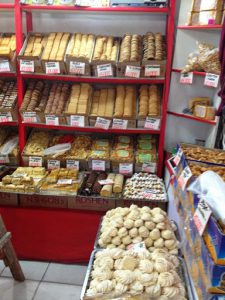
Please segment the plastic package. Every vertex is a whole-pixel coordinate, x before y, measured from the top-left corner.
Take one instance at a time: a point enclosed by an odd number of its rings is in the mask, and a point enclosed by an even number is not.
[[[1,155],[7,155],[11,153],[17,146],[19,142],[19,140],[18,136],[15,136],[4,144],[0,152]]]
[[[48,148],[44,150],[44,155],[46,156],[59,154],[60,155],[71,149],[71,143],[65,143],[63,144],[58,144],[52,147]]]
[[[202,174],[192,183],[190,185],[187,190],[196,194],[208,204],[212,211],[216,219],[225,225],[225,209],[224,211],[225,199],[224,197],[225,193],[225,184],[222,178],[214,172],[212,171],[207,171]]]

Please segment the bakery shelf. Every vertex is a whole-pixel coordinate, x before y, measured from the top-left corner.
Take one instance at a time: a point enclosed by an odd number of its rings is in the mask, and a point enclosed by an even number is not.
[[[216,125],[217,123],[216,121],[204,120],[206,119],[199,118],[191,115],[179,113],[168,111],[167,113],[170,115],[174,115],[174,116],[188,119],[203,123],[212,125]]]
[[[93,127],[75,127],[59,125],[60,126],[49,125],[37,123],[23,123],[24,128],[25,127],[40,128],[44,129],[45,128],[49,129],[62,130],[72,131],[83,132],[88,132],[107,133],[127,134],[144,134],[142,133],[149,134],[153,134],[157,135],[160,134],[160,130],[152,130],[139,128],[123,129],[111,129],[106,130]]]
[[[203,25],[189,26],[184,25],[176,27],[179,29],[186,30],[220,30],[222,29],[222,25]]]
[[[53,11],[60,12],[58,11],[69,12],[73,11],[76,12],[96,12],[111,13],[115,12],[116,13],[151,13],[164,14],[168,14],[169,12],[169,8],[164,8],[144,7],[93,7],[85,7],[71,6],[51,5],[23,5],[21,6],[23,11],[44,11],[48,12],[50,11],[55,12]]]
[[[55,75],[37,74],[33,74],[23,73],[21,74],[23,78],[38,79],[52,80],[67,81],[76,82],[97,83],[101,83],[122,84],[162,84],[166,81],[165,80],[164,78],[154,79],[155,78],[150,79],[142,78],[138,79],[134,78],[124,78],[110,77],[106,78],[90,77],[78,77],[66,75]]]
[[[18,123],[16,122],[0,122],[0,126],[18,126]]]
[[[12,72],[3,72],[1,73],[0,71],[0,78],[3,77],[12,77],[16,78],[17,74]]]
[[[15,7],[16,6],[12,3],[0,3],[0,11],[5,10],[3,11],[7,10],[5,11],[9,10],[13,10]]]
[[[206,72],[193,71],[193,74],[199,76],[206,76]],[[179,69],[172,69],[172,72],[179,73],[181,73],[183,71]]]

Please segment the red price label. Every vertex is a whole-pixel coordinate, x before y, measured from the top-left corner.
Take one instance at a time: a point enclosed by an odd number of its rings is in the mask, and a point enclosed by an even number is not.
[[[70,118],[70,125],[74,127],[84,127],[85,123],[84,116],[71,115]]]
[[[42,167],[42,157],[40,157],[30,156],[29,159],[29,166],[32,167]]]
[[[128,120],[117,119],[113,119],[113,121],[112,128],[115,129],[127,129],[128,124]]]
[[[74,74],[83,75],[85,74],[85,63],[81,62],[70,61],[70,73]]]
[[[0,60],[0,72],[10,72],[10,70],[9,61],[7,60]]]
[[[0,155],[0,164],[4,164],[9,163],[9,159],[8,155]]]
[[[26,72],[33,73],[34,71],[34,61],[24,60],[20,60],[20,71],[22,72]]]
[[[59,118],[58,117],[49,115],[50,116],[45,116],[46,121],[46,125],[58,126],[59,124]]]
[[[193,82],[193,72],[188,72],[190,73],[181,73],[180,79],[180,83],[185,84],[192,84]]]
[[[98,128],[108,130],[111,122],[111,120],[106,119],[98,117],[97,117],[95,125],[95,128]]]
[[[74,169],[79,171],[79,161],[72,160],[68,160],[67,159],[66,164],[67,169]]]
[[[105,171],[106,167],[105,165],[105,161],[97,160],[92,160],[92,170],[95,171]]]
[[[48,160],[48,170],[59,169],[60,167],[60,161],[56,160]]]
[[[127,77],[140,78],[141,67],[131,66],[127,65],[129,66],[126,66],[125,76]]]
[[[142,172],[151,173],[156,173],[156,163],[143,163],[142,168]]]
[[[60,69],[59,62],[47,62],[45,63],[46,69],[46,74],[52,75],[56,74],[60,74]]]
[[[9,112],[3,113],[5,112],[1,112],[0,115],[0,123],[12,122],[13,121],[11,113]]]
[[[97,76],[100,77],[108,77],[113,76],[112,65],[110,64],[106,64],[102,65],[97,65]]]
[[[37,123],[37,117],[36,112],[25,112],[23,115],[23,119],[25,123]]]
[[[160,126],[161,119],[160,121],[160,119],[150,118],[152,117],[147,117],[145,122],[145,126],[144,127],[148,129],[157,130],[159,130]]]
[[[210,87],[217,88],[219,83],[219,80],[220,76],[215,74],[207,73],[205,78],[204,85]]]
[[[133,164],[131,163],[120,163],[119,166],[119,172],[120,174],[129,175],[133,173]]]
[[[156,77],[160,76],[160,66],[158,65],[146,65],[145,68],[145,76],[148,77]]]

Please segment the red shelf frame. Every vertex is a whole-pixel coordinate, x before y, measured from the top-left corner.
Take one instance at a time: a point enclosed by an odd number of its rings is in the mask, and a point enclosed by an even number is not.
[[[151,134],[158,135],[160,134],[160,130],[151,130],[138,128],[128,129],[122,129],[124,130],[117,129],[113,129],[111,128],[107,130],[97,128],[93,127],[75,127],[59,125],[60,126],[49,125],[37,123],[23,123],[23,126],[26,127],[38,128],[47,129],[45,128],[56,130],[62,130],[80,132],[87,132],[106,133],[129,134]]]
[[[199,76],[206,76],[206,72],[194,71],[193,70],[193,74]],[[179,73],[181,73],[183,71],[179,69],[172,69],[172,72]]]
[[[0,126],[18,126],[18,122],[0,122]]]
[[[119,13],[151,13],[166,14],[170,13],[168,8],[163,8],[143,7],[81,7],[75,6],[45,5],[23,5],[21,6],[23,11],[48,11],[46,12],[53,11],[58,11],[71,12],[69,11],[78,12],[95,12],[114,13],[112,12]]]
[[[178,29],[187,30],[220,30],[222,29],[222,25],[203,25],[191,26],[183,25],[181,26],[177,26]]]
[[[2,72],[1,74],[0,72],[0,77],[11,77],[16,78],[17,76],[17,74],[16,73],[6,72]]]
[[[165,79],[148,79],[142,78],[138,79],[134,78],[119,78],[115,77],[111,78],[110,77],[106,78],[90,77],[80,77],[65,75],[55,75],[37,74],[33,74],[23,73],[21,74],[22,78],[33,79],[58,80],[61,81],[82,82],[91,83],[101,83],[122,84],[163,84],[165,83]]]
[[[18,106],[20,107],[23,101],[24,89],[24,80],[27,79],[54,80],[78,82],[122,84],[163,84],[162,109],[161,129],[157,131],[152,130],[138,129],[116,130],[112,129],[104,130],[93,128],[77,128],[66,126],[50,126],[43,124],[28,124],[22,123],[21,117],[19,116],[18,126],[19,128],[20,152],[21,154],[26,143],[26,128],[43,128],[73,131],[120,133],[118,134],[135,134],[140,133],[159,134],[158,165],[158,170],[157,174],[161,177],[162,176],[164,157],[164,145],[166,122],[167,110],[171,72],[174,41],[175,18],[176,8],[176,0],[170,0],[167,8],[132,7],[113,7],[99,8],[87,7],[83,8],[79,7],[35,5],[20,5],[19,0],[15,0],[15,22],[17,46],[17,54],[19,53],[23,42],[22,13],[25,12],[27,33],[28,32],[33,30],[32,21],[32,14],[36,12],[60,12],[65,13],[69,12],[74,13],[80,12],[81,13],[116,13],[120,14],[135,13],[164,14],[166,15],[166,19],[167,53],[167,61],[165,78],[159,78],[147,79],[143,78],[139,79],[134,78],[105,78],[79,77],[64,75],[51,76],[44,74],[21,74],[17,63],[18,100]]]
[[[202,123],[213,125],[215,126],[217,123],[216,121],[204,120],[206,119],[199,118],[191,115],[179,113],[169,111],[167,112],[170,116],[171,115],[178,117],[192,120]]]
[[[0,11],[3,10],[13,10],[15,8],[15,4],[11,3],[0,3]]]

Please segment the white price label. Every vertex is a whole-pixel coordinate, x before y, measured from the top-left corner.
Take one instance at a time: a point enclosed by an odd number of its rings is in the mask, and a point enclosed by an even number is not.
[[[66,168],[68,169],[72,169],[79,170],[79,161],[71,160],[67,160],[66,163]]]
[[[190,166],[186,166],[184,170],[182,172],[179,178],[178,177],[178,182],[182,189],[183,190],[185,190],[187,184],[189,179],[192,177],[192,173],[189,167]]]
[[[59,62],[47,62],[45,63],[46,69],[46,74],[52,75],[56,74],[60,74],[60,69]]]
[[[147,117],[145,123],[144,128],[149,129],[155,130],[159,130],[160,126],[161,119],[160,121],[160,119],[156,119],[151,117]]]
[[[145,189],[142,193],[142,196],[145,198],[151,199],[152,198],[156,195],[156,192],[153,190],[149,189]]]
[[[173,161],[174,161],[174,162],[177,167],[180,162],[183,155],[183,152],[181,148],[179,148],[177,153]]]
[[[29,159],[29,167],[42,167],[42,157],[30,156]]]
[[[133,66],[128,66],[130,65],[126,66],[125,75],[127,77],[140,78],[141,67]]]
[[[95,128],[98,128],[108,130],[110,126],[111,120],[106,119],[99,117],[97,117],[95,125]]]
[[[146,250],[146,247],[145,242],[139,242],[141,243],[130,244],[127,248],[128,250],[132,250],[134,252],[139,253],[144,250]]]
[[[153,163],[149,162],[151,163],[143,163],[142,168],[142,172],[151,173],[156,173],[156,163],[152,162]]]
[[[72,183],[72,179],[59,179],[57,182],[58,185],[71,185]]]
[[[36,123],[38,122],[37,117],[37,116],[36,112],[26,112],[24,113],[23,114],[23,119],[25,123]]]
[[[0,72],[10,72],[10,70],[9,61],[7,60],[0,60]]]
[[[84,116],[72,115],[70,117],[70,125],[74,127],[84,127],[85,125],[85,118]]]
[[[70,73],[74,74],[83,75],[85,74],[85,63],[81,62],[70,61]]]
[[[180,79],[180,83],[185,84],[190,84],[190,86],[193,82],[193,72],[188,72],[190,73],[181,73]]]
[[[126,175],[134,173],[133,172],[133,164],[131,163],[120,163],[119,166],[119,173],[122,174]]]
[[[26,72],[33,73],[34,71],[34,61],[26,60],[20,60],[20,71],[22,72]]]
[[[95,171],[105,171],[106,167],[105,166],[105,161],[99,160],[92,160],[92,170]]]
[[[220,76],[215,74],[207,73],[206,74],[204,84],[205,86],[217,88],[219,83],[219,80]]]
[[[150,76],[156,77],[160,76],[160,65],[146,65],[145,68],[145,76],[148,77],[152,77]]]
[[[106,64],[102,65],[97,65],[97,76],[100,77],[106,77],[113,76],[112,65],[110,64]]]
[[[200,235],[201,236],[202,236],[204,232],[209,219],[212,213],[212,211],[205,201],[201,199],[199,200],[198,206],[194,214],[193,219],[198,231]]]
[[[110,179],[104,179],[106,180],[102,180],[98,181],[100,185],[113,185],[114,183],[114,181]]]
[[[115,129],[127,129],[128,124],[128,120],[117,119],[113,119],[113,121],[112,128]]]
[[[11,122],[13,121],[12,116],[10,112],[0,112],[0,123]]]
[[[50,125],[57,126],[59,125],[59,118],[57,116],[51,115],[47,115],[49,116],[45,116],[46,124],[46,125]]]
[[[4,164],[9,163],[9,159],[8,155],[0,155],[0,164]]]
[[[49,170],[58,169],[60,168],[60,161],[58,160],[48,160],[48,165],[47,163],[48,167]]]

